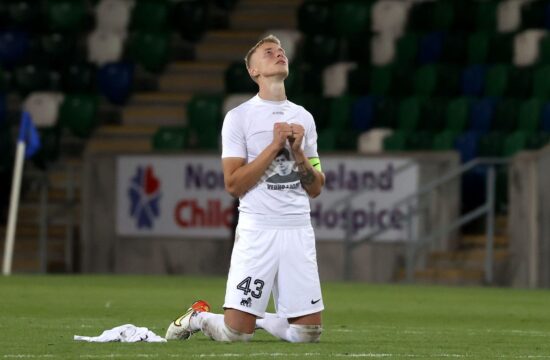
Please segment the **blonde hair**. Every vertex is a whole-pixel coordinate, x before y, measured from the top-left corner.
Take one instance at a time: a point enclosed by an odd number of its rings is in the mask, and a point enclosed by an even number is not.
[[[251,57],[258,48],[265,43],[273,43],[278,45],[281,46],[281,43],[279,39],[275,36],[271,34],[270,34],[257,42],[247,53],[244,59],[247,70],[249,67]]]

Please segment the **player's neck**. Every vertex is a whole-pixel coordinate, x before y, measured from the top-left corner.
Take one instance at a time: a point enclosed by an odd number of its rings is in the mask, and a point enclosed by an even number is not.
[[[262,99],[270,101],[282,101],[286,100],[286,94],[284,85],[284,81],[264,81],[259,84],[259,95]]]

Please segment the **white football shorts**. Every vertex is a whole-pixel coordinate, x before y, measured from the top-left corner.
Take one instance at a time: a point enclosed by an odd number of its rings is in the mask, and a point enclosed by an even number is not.
[[[324,309],[317,264],[314,233],[309,214],[302,216],[283,217],[261,216],[240,213],[227,283],[224,308],[232,308],[258,316],[263,318],[272,292],[277,315],[283,318],[292,318],[319,312]]]

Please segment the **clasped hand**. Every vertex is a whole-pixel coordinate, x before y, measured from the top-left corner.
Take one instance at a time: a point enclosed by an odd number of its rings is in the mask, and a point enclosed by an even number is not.
[[[304,136],[304,129],[302,125],[298,124],[282,122],[274,123],[273,132],[273,141],[279,148],[283,148],[288,140],[292,150],[297,151],[301,150],[301,147]]]

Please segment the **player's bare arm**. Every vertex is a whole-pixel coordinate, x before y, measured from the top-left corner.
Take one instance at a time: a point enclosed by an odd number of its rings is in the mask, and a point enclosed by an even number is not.
[[[290,136],[292,132],[289,123],[274,123],[273,134],[273,142],[265,148],[255,160],[247,164],[243,158],[223,158],[222,163],[225,187],[228,193],[235,197],[240,197],[255,185],[256,185],[277,154],[284,146],[288,137]]]
[[[324,185],[324,174],[313,167],[304,153],[301,146],[303,141],[305,132],[303,126],[299,124],[290,124],[291,134],[288,139],[296,161],[296,165],[302,186],[310,197],[315,198],[321,193],[322,186]]]

